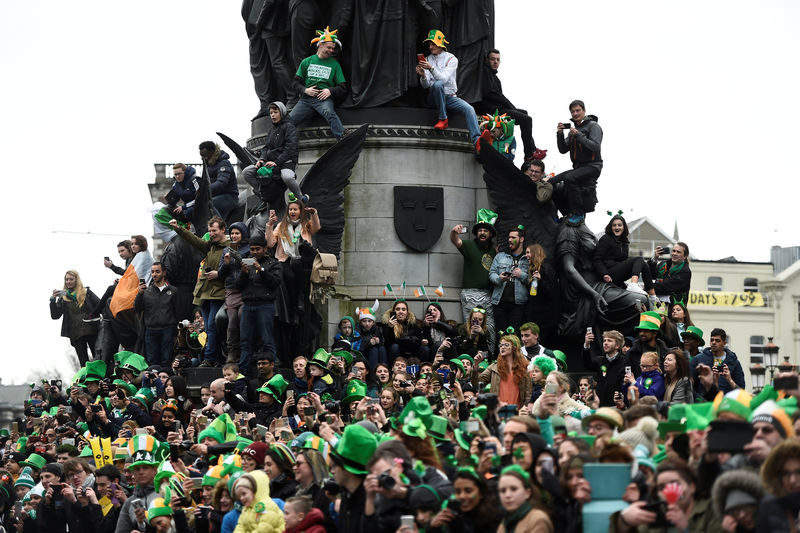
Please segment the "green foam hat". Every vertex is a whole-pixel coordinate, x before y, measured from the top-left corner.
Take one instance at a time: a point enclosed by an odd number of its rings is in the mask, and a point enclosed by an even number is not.
[[[488,409],[486,405],[477,405],[471,412],[471,416],[485,421],[488,414]]]
[[[685,336],[690,336],[695,338],[699,340],[699,346],[704,346],[705,344],[703,337],[703,331],[699,328],[695,326],[688,326],[685,331],[680,334],[681,340],[685,341]]]
[[[288,387],[288,383],[281,374],[275,374],[268,382],[264,383],[262,387],[256,390],[258,392],[262,392],[271,396],[277,401],[281,402],[286,389]]]
[[[446,432],[448,428],[448,422],[447,418],[437,415],[432,415],[431,420],[431,426],[426,432],[437,441],[445,442],[449,440],[446,437]]]
[[[423,396],[415,396],[410,399],[398,418],[398,422],[403,425],[409,422],[413,418],[420,418],[427,429],[432,423],[433,410],[427,398]]]
[[[37,470],[41,470],[47,463],[44,457],[36,453],[31,453],[25,460],[18,463],[23,466],[27,466],[33,469]]]
[[[208,469],[202,480],[202,486],[215,486],[217,482],[218,482],[226,477],[223,471],[225,465],[219,464]]]
[[[560,372],[568,372],[567,359],[566,355],[563,351],[557,350],[553,350],[556,359],[556,363]]]
[[[332,355],[323,348],[319,348],[314,354],[312,358],[308,363],[310,365],[314,365],[326,370],[328,369],[328,363]]]
[[[105,378],[106,374],[107,367],[105,361],[99,360],[94,360],[86,363],[86,374],[84,380],[86,382],[94,382],[99,381]]]
[[[406,435],[411,437],[415,437],[423,440],[427,439],[428,434],[425,426],[421,419],[415,417],[403,424],[401,432]]]
[[[496,236],[496,230],[494,226],[498,218],[498,214],[488,209],[482,208],[476,213],[476,224],[473,226],[472,231],[473,235],[477,235],[478,229],[486,229],[491,233],[493,237]]]
[[[660,331],[661,321],[661,315],[656,311],[648,311],[640,314],[640,320],[639,325],[634,329],[641,330],[645,330]]]
[[[148,368],[148,365],[144,357],[138,354],[131,352],[121,352],[115,355],[115,359],[119,354],[126,354],[120,358],[118,364],[120,368],[132,371],[136,376]]]
[[[454,431],[456,442],[460,447],[466,451],[470,451],[470,444],[473,437],[472,435],[460,429],[461,428],[456,428]]]
[[[341,401],[342,405],[348,405],[354,401],[359,401],[367,395],[367,386],[364,382],[357,379],[352,379],[347,384],[345,389],[347,394]]]
[[[330,452],[331,456],[341,463],[346,470],[357,475],[365,475],[369,473],[366,469],[367,464],[377,448],[378,442],[375,436],[367,429],[359,425],[347,425],[341,437],[337,442],[335,447]]]

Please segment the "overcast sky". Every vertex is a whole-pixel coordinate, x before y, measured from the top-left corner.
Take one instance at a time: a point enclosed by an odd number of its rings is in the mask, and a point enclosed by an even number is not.
[[[103,255],[115,256],[115,242],[134,233],[152,234],[147,184],[154,179],[153,162],[197,161],[196,145],[222,131],[243,142],[249,135],[249,120],[259,108],[248,69],[247,41],[237,3],[202,0],[141,1],[136,4],[102,1],[17,1],[0,2],[0,111],[7,234],[0,270],[7,285],[1,314],[5,344],[1,355],[3,383],[22,382],[31,365],[52,366],[65,373],[64,355],[70,344],[59,336],[60,321],[50,321],[47,304],[51,289],[61,286],[64,270],[75,268],[99,296],[115,276],[101,265]],[[797,171],[787,161],[800,145],[800,131],[787,117],[800,90],[798,62],[798,2],[681,1],[662,4],[635,2],[525,2],[508,0],[496,2],[496,44],[502,55],[500,74],[507,96],[533,115],[536,144],[549,150],[547,169],[566,170],[569,157],[556,154],[555,125],[569,117],[567,106],[572,99],[581,98],[604,129],[604,168],[598,185],[598,211],[586,220],[598,232],[607,220],[606,211],[622,209],[629,220],[646,215],[670,234],[677,219],[681,236],[699,259],[715,259],[731,255],[743,260],[768,261],[770,245],[800,245],[797,229]]]

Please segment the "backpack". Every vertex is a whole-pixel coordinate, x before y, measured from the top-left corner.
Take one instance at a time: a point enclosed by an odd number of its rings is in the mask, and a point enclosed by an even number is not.
[[[310,278],[311,282],[318,285],[334,285],[338,275],[338,260],[334,254],[322,253],[317,252],[312,264],[312,268]]]

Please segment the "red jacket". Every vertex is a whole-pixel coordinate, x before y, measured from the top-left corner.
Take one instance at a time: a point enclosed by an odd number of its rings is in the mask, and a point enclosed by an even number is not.
[[[301,523],[297,527],[290,529],[286,529],[286,533],[327,533],[323,525],[324,520],[324,516],[321,510],[317,508],[312,508],[310,512],[305,517]]]

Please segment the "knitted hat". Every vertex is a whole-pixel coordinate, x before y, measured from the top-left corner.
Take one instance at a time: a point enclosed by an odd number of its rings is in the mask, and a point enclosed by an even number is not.
[[[22,487],[33,488],[35,484],[31,474],[34,472],[29,467],[25,467],[22,471],[14,484],[14,487]]]
[[[773,425],[783,438],[795,437],[795,434],[791,420],[783,409],[779,408],[775,401],[769,400],[757,407],[753,412],[750,419],[751,424],[758,422],[765,422]]]
[[[640,324],[634,329],[641,330],[648,330],[659,331],[661,323],[661,316],[658,312],[654,311],[648,311],[640,314]]]
[[[534,366],[539,368],[539,369],[543,374],[545,378],[549,375],[549,373],[556,370],[556,360],[550,356],[544,355],[539,355],[530,362],[528,366],[529,371],[532,371]]]
[[[657,420],[649,416],[642,417],[634,428],[627,429],[619,434],[619,439],[627,444],[633,449],[638,445],[644,445],[648,450],[650,456],[654,453],[656,445],[656,440],[658,436],[658,424]]]
[[[367,386],[364,382],[357,379],[352,379],[347,384],[345,389],[347,394],[341,401],[342,405],[347,405],[354,401],[359,401],[367,395]]]
[[[428,33],[427,38],[423,41],[423,45],[424,44],[430,41],[435,45],[440,47],[446,49],[446,45],[449,44],[441,30],[431,29]]]
[[[588,428],[592,421],[599,420],[607,423],[613,428],[621,429],[624,425],[622,417],[617,409],[609,407],[600,407],[591,415],[582,419],[581,424],[584,431],[588,431]]]
[[[285,391],[289,384],[281,374],[275,374],[268,382],[264,383],[262,387],[256,390],[258,392],[262,392],[271,396],[277,401],[281,403]]]
[[[267,455],[280,467],[283,472],[291,472],[293,467],[296,462],[296,458],[294,454],[286,444],[280,442],[276,442],[271,444],[268,448],[264,450],[265,455]]]
[[[367,475],[366,465],[374,453],[377,448],[378,443],[376,437],[366,429],[361,426],[355,425],[346,426],[341,438],[337,442],[334,448],[330,451],[330,455],[344,467],[348,471],[357,475]]]
[[[152,501],[150,506],[147,510],[146,516],[149,523],[151,521],[155,518],[161,516],[172,516],[173,512],[172,508],[165,502],[164,498],[157,498]]]
[[[237,432],[236,427],[229,415],[226,413],[223,414],[210,423],[208,427],[198,434],[198,442],[202,442],[203,439],[207,437],[215,440],[221,444],[227,442],[237,440]]]
[[[751,411],[750,407],[752,396],[742,389],[735,389],[724,394],[720,391],[715,398],[713,402],[713,414],[718,418],[720,414],[726,412],[731,413],[746,421],[750,418]]]
[[[261,442],[253,442],[246,447],[242,452],[242,456],[248,456],[254,460],[258,468],[263,468],[265,456],[268,449],[267,443]]]
[[[699,346],[704,346],[705,344],[703,337],[703,331],[699,328],[695,326],[688,326],[685,331],[680,334],[681,340],[685,341],[687,336],[695,338],[699,340]]]
[[[359,321],[366,318],[371,319],[375,321],[376,314],[379,309],[379,300],[375,299],[373,306],[368,308],[366,307],[356,308],[355,313]]]

